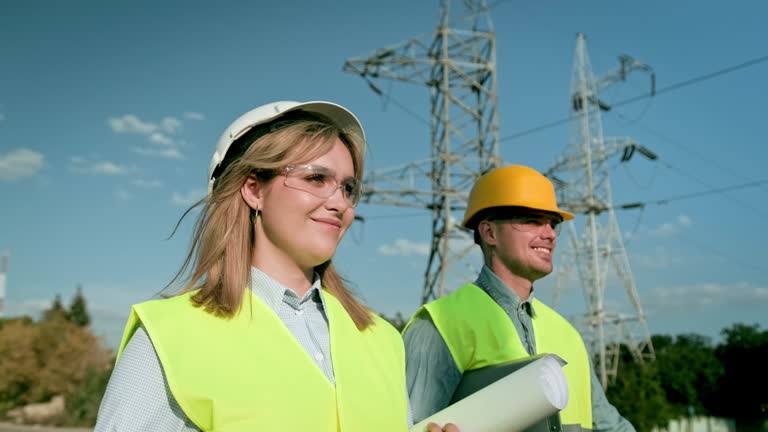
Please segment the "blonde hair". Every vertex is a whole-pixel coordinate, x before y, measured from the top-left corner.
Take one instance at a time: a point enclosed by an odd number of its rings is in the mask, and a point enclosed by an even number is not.
[[[355,178],[362,182],[363,168],[362,139],[350,130],[342,130],[317,117],[305,114],[298,118],[285,117],[271,126],[272,132],[264,133],[266,127],[257,127],[247,133],[231,146],[235,152],[239,148],[245,152],[230,163],[216,180],[210,194],[185,212],[181,219],[199,204],[203,206],[195,226],[189,251],[183,264],[169,285],[180,279],[186,280],[179,295],[197,289],[192,298],[194,304],[217,316],[232,317],[241,307],[248,284],[254,246],[253,223],[257,213],[242,199],[240,190],[248,176],[255,175],[260,182],[269,182],[277,176],[278,170],[289,164],[310,162],[330,151],[338,138],[345,144],[352,157]],[[350,291],[330,260],[314,268],[321,278],[322,286],[337,298],[361,331],[373,323],[372,312],[358,301]]]

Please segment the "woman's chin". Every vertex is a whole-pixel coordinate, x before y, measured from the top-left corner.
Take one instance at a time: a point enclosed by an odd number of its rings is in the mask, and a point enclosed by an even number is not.
[[[320,253],[312,254],[310,259],[308,261],[312,263],[311,268],[315,268],[327,262],[332,259],[334,254],[335,250],[330,253]]]

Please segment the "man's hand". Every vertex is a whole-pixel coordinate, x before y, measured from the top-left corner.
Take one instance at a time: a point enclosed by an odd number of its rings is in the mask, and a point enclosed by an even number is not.
[[[455,425],[451,423],[447,423],[441,428],[438,424],[434,423],[429,423],[427,427],[427,432],[460,432],[459,428]]]

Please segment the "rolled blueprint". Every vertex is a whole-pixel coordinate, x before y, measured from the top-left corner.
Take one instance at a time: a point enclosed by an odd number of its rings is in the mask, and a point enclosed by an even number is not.
[[[556,355],[544,355],[442,410],[423,420],[412,427],[410,432],[425,432],[428,423],[433,422],[442,426],[447,423],[455,423],[462,432],[514,432],[521,431],[541,420],[554,414],[566,407],[568,400],[568,385],[562,369],[564,362]]]

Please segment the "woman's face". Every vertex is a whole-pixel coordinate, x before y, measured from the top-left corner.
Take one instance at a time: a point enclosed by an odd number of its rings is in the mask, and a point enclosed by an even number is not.
[[[354,181],[354,169],[351,154],[341,140],[336,138],[334,146],[329,152],[316,159],[296,166],[310,165],[320,172],[324,172],[330,184],[342,186],[333,190],[330,196],[325,197],[315,189],[318,178],[308,176],[309,171],[298,168],[291,173],[279,175],[264,185],[255,184],[260,216],[256,219],[254,265],[265,271],[284,269],[297,266],[303,271],[308,271],[332,258],[341,239],[354,219],[354,208],[344,194],[345,185]]]

